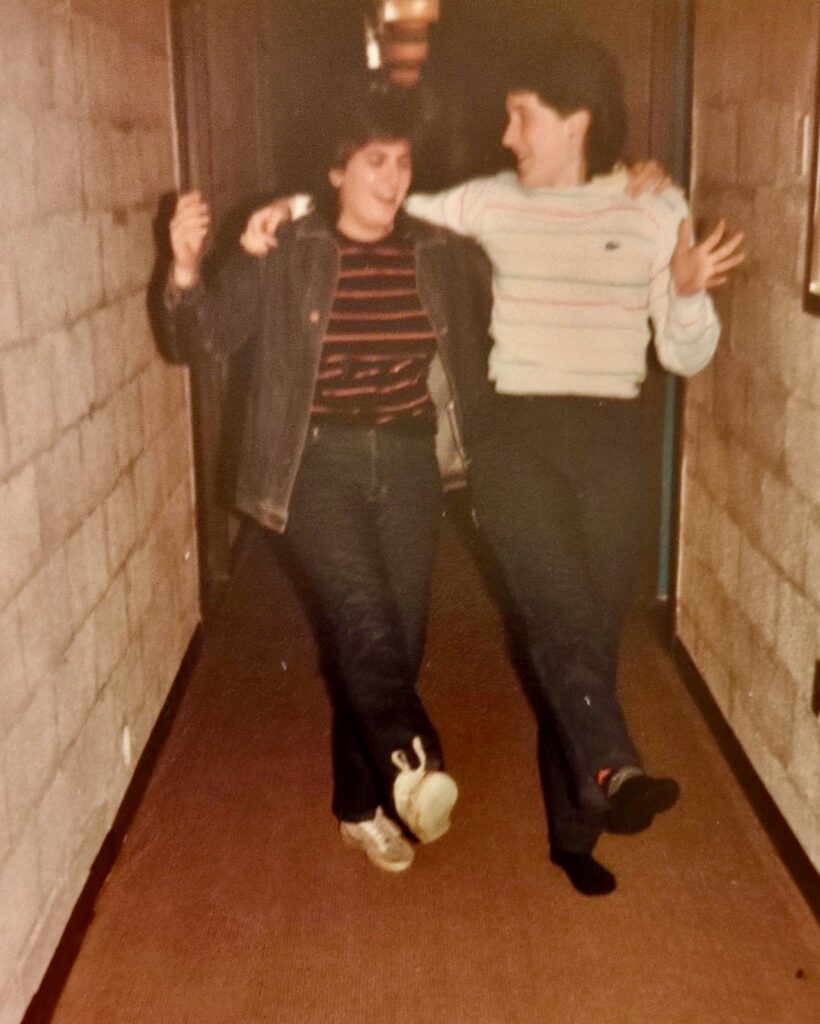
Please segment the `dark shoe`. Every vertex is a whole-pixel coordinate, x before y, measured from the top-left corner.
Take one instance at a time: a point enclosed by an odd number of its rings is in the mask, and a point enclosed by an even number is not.
[[[614,875],[594,858],[590,853],[582,853],[558,849],[553,849],[550,855],[552,863],[559,867],[564,871],[574,888],[580,893],[587,896],[597,896],[606,895],[614,891],[617,883]]]
[[[630,767],[616,772],[607,782],[606,791],[609,803],[605,819],[605,827],[608,832],[618,834],[635,834],[643,831],[651,825],[655,815],[672,807],[678,799],[680,788],[677,782],[670,778],[654,778],[637,769]]]

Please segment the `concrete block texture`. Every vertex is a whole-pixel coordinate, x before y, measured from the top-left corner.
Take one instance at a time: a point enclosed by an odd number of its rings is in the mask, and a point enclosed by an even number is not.
[[[81,493],[75,484],[82,476],[82,457],[79,429],[72,428],[62,435],[55,445],[38,457],[35,463],[43,547],[45,554],[50,555],[61,546],[80,524],[85,512]]]
[[[31,576],[41,558],[42,546],[35,471],[30,465],[0,485],[0,607],[5,606]]]
[[[35,175],[37,206],[39,214],[45,216],[55,213],[75,210],[80,206],[81,186],[79,132],[77,121],[58,110],[44,110],[38,114],[35,125]]]
[[[39,875],[39,849],[37,824],[32,820],[25,832],[19,837],[9,857],[0,867],[0,962],[6,965],[21,963],[24,946],[38,919],[42,897]],[[7,969],[4,985],[10,984],[15,973]]]
[[[11,243],[17,268],[17,278],[21,312],[21,324],[24,337],[30,338],[65,324],[68,311],[65,284],[63,277],[63,251],[61,235],[61,222],[58,214],[47,219],[16,230]]]
[[[810,500],[815,507],[820,506],[820,421],[820,408],[794,396],[789,402],[785,412],[785,432],[786,436],[785,457],[787,477],[796,490]]]
[[[774,647],[776,633],[780,576],[776,566],[744,539],[740,540],[738,577],[739,587],[737,597],[739,606],[749,620],[764,643]]]
[[[20,593],[19,602],[26,669],[32,689],[38,688],[40,683],[50,679],[63,657],[73,633],[74,625],[71,614],[71,607],[65,582],[67,570],[67,556],[65,548],[61,548],[42,566]]]
[[[0,355],[0,380],[5,408],[12,466],[20,466],[55,441],[57,427],[52,388],[49,344],[44,338],[31,344],[18,346]]]
[[[0,988],[0,1021],[17,1024],[37,987],[115,813],[198,620],[190,431],[184,370],[165,364],[154,344],[146,310],[147,288],[155,257],[152,223],[161,193],[173,187],[173,147],[165,0],[87,0],[42,4],[8,0],[0,4],[0,377]],[[121,738],[125,724],[132,730],[133,757],[125,763]]]
[[[36,181],[35,174],[36,158],[35,127],[33,118],[29,112],[8,101],[0,100],[0,167],[5,185],[0,196],[0,227],[16,226],[27,222],[36,214]]]
[[[13,260],[9,258],[7,245],[3,243],[0,247],[3,253],[0,257],[0,349],[9,344],[19,342],[21,335],[19,297],[15,270]]]
[[[46,337],[48,359],[54,370],[54,404],[57,429],[63,431],[74,425],[89,412],[93,396],[93,368],[90,338],[86,331],[70,328],[58,330]]]
[[[56,713],[53,688],[49,685],[41,685],[34,692],[31,699],[14,727],[4,741],[2,757],[3,771],[5,777],[9,818],[13,838],[21,834],[31,819],[56,769],[58,747]]]
[[[805,189],[798,187],[787,189],[765,186],[755,190],[754,211],[755,222],[764,227],[756,232],[756,249],[753,257],[762,274],[772,281],[802,287],[805,246],[805,233],[807,218]]]
[[[3,667],[3,684],[0,688],[0,741],[8,733],[20,710],[26,702],[29,693],[23,657],[22,640],[18,610],[15,603],[10,603],[0,615],[0,663]]]
[[[96,658],[95,620],[90,616],[74,635],[54,676],[54,685],[58,743],[60,758],[74,741],[96,697],[98,690],[98,680]]]
[[[138,520],[136,514],[136,502],[133,475],[129,472],[124,472],[110,494],[106,499],[104,505],[108,561],[112,571],[119,572],[127,556],[135,546],[137,539]]]
[[[79,133],[81,182],[83,201],[86,209],[94,212],[110,208],[114,204],[116,195],[114,188],[114,138],[115,130],[104,123],[81,120],[79,124]]]
[[[820,8],[811,0],[695,0],[693,208],[712,217],[723,210],[746,219],[748,258],[720,309],[724,331],[709,385],[686,395],[696,428],[685,431],[686,486],[683,491],[679,600],[685,611],[686,643],[751,760],[810,856],[818,856],[820,745],[810,696],[820,645],[820,320],[804,312],[801,295],[810,193],[801,147],[805,118],[814,112]]]
[[[767,647],[753,639],[752,644],[753,655],[748,675],[739,681],[736,692],[734,707],[741,708],[746,715],[755,721],[758,732],[765,742],[768,751],[784,767],[791,756],[796,690],[794,682],[786,670],[775,658]]]
[[[775,472],[782,470],[786,449],[786,412],[788,397],[787,390],[767,373],[765,364],[748,373],[748,403],[746,407],[745,430],[737,431],[737,436],[744,439],[758,463]]]
[[[760,547],[780,569],[783,575],[797,586],[802,587],[804,583],[803,577],[804,555],[811,525],[811,505],[783,478],[764,471],[761,478],[760,531]]]
[[[747,407],[751,405],[750,384],[750,373],[743,361],[735,357],[728,345],[723,345],[719,349],[711,369],[714,408],[713,421],[716,430],[725,436],[743,436],[748,418],[752,418],[754,411]]]
[[[70,211],[57,220],[62,260],[62,272],[69,318],[73,321],[99,306],[103,299],[103,277],[101,259],[100,223],[98,217],[78,211]]]
[[[816,644],[818,621],[816,611],[804,594],[785,581],[781,584],[778,602],[778,622],[775,648],[779,658],[789,671],[799,687],[807,706],[810,701],[815,659],[818,655]]]
[[[820,624],[820,509],[814,508],[811,513],[807,529],[808,537],[805,552],[805,569],[804,576],[806,583],[806,592],[814,607],[818,624]],[[820,637],[818,637],[817,655],[820,659]]]
[[[104,506],[100,506],[85,518],[77,531],[67,540],[66,547],[68,596],[73,624],[78,627],[89,615],[91,611],[99,602],[107,588],[109,579],[106,552],[105,513]]]

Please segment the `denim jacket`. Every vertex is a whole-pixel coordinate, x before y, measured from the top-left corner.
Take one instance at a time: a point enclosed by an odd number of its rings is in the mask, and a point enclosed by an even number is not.
[[[201,357],[224,359],[246,344],[253,347],[235,496],[236,506],[268,528],[281,532],[286,526],[288,504],[308,432],[311,407],[323,341],[339,271],[340,255],[333,231],[316,213],[282,227],[277,247],[265,258],[250,257],[237,247],[206,282],[186,291],[166,289],[164,327],[172,354],[189,361]],[[462,416],[487,390],[488,325],[491,305],[489,267],[481,250],[468,240],[403,214],[402,220],[414,241],[418,290],[437,340],[438,354],[431,367],[429,387],[438,412],[437,450],[446,482],[462,474],[466,463],[459,441]]]

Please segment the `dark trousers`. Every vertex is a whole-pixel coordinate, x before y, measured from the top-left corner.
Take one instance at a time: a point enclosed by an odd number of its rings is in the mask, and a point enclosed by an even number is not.
[[[579,852],[591,850],[600,834],[606,802],[595,775],[600,771],[640,762],[628,733],[615,690],[619,628],[642,551],[645,498],[645,464],[641,408],[637,401],[566,397],[491,397],[467,419],[465,439],[470,456],[471,493],[479,525],[499,565],[523,636],[533,678],[533,697],[539,724],[539,758],[552,845]]]
[[[441,487],[432,436],[383,428],[372,429],[325,425],[311,428],[290,503],[286,539],[313,603],[328,671],[328,686],[333,708],[332,744],[334,784],[333,811],[340,820],[359,821],[371,818],[379,805],[388,804],[396,769],[391,760],[392,751],[404,750],[413,765],[412,738],[420,735],[431,768],[442,763],[440,743],[415,688],[424,645],[431,575],[441,514]]]

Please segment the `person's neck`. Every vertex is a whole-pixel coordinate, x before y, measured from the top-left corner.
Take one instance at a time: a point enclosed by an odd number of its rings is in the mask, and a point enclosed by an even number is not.
[[[336,223],[337,230],[347,238],[353,241],[366,243],[380,241],[389,236],[394,230],[394,222],[386,227],[376,227],[370,228],[357,221],[351,222],[345,218],[344,214],[340,214]]]
[[[579,157],[567,163],[548,179],[528,187],[533,188],[548,188],[555,189],[580,187],[588,181],[588,173],[587,160],[579,154]]]
[[[557,176],[557,179],[552,186],[557,188],[578,187],[586,183],[588,179],[586,161],[582,159],[566,168]]]

